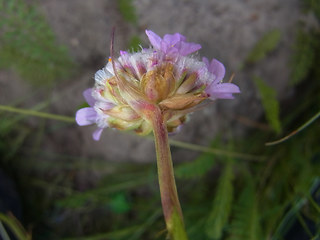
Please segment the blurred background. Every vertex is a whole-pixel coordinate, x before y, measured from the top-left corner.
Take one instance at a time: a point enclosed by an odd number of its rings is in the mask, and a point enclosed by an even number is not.
[[[200,55],[223,62],[226,68],[225,82],[234,74],[233,82],[240,87],[241,93],[233,100],[220,100],[191,116],[179,134],[172,137],[172,152],[181,202],[188,234],[191,240],[218,239],[282,239],[289,240],[320,239],[320,129],[318,120],[320,108],[320,0],[314,0],[224,0],[163,0],[159,1],[143,0],[0,0],[0,239],[81,239],[142,240],[165,239],[166,235],[162,213],[156,173],[156,163],[152,138],[144,138],[110,129],[104,131],[100,141],[96,142],[90,137],[95,127],[78,127],[73,120],[76,111],[85,104],[82,92],[94,84],[94,74],[108,62],[111,28],[116,27],[115,50],[133,50],[150,46],[144,31],[148,28],[161,36],[178,32],[186,36],[188,41],[202,44]],[[289,134],[302,126],[303,130],[288,140],[272,146],[264,144]]]

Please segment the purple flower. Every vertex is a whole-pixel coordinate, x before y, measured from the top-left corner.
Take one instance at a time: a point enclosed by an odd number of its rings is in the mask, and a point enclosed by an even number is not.
[[[95,73],[95,86],[91,89],[87,89],[83,94],[90,107],[82,108],[76,112],[76,122],[81,126],[95,124],[99,127],[93,134],[94,140],[98,140],[104,128],[108,127],[123,130],[132,130],[141,135],[148,135],[152,130],[152,126],[149,120],[150,115],[156,108],[165,114],[168,133],[177,133],[187,118],[187,114],[193,112],[202,101],[233,98],[233,94],[241,92],[235,84],[222,82],[225,74],[225,69],[222,63],[214,59],[210,63],[206,57],[201,61],[195,56],[190,54],[199,50],[201,46],[195,43],[188,43],[185,37],[179,33],[167,34],[162,38],[150,30],[145,31],[151,43],[151,48],[143,48],[137,52],[120,51],[120,56],[109,60],[104,68]]]
[[[209,63],[208,59],[207,58],[203,58],[203,62],[205,63],[207,67],[209,72],[213,74],[214,79],[211,84],[207,86],[205,90],[209,97],[209,98],[213,100],[218,99],[232,99],[234,98],[232,94],[236,93],[240,93],[240,91],[239,87],[234,84],[230,83],[222,83],[225,73],[225,69],[224,65],[220,62],[218,60],[214,59]]]
[[[186,38],[182,35],[178,33],[172,34],[173,35],[169,34],[164,35],[163,39],[159,36],[150,30],[146,30],[146,33],[149,39],[151,44],[155,50],[159,50],[163,52],[168,55],[172,55],[179,54],[182,56],[186,56],[192,53],[197,51],[201,48],[200,44],[186,42]]]
[[[79,126],[84,126],[93,124],[97,123],[98,115],[98,114],[94,108],[95,103],[96,101],[92,96],[92,88],[88,88],[90,89],[86,89],[83,93],[83,95],[86,101],[89,105],[91,107],[86,107],[78,110],[76,113],[76,121]],[[93,132],[93,139],[97,142],[100,138],[103,128],[99,128]]]
[[[89,105],[89,106],[93,107],[96,101],[93,97],[92,94],[92,88],[90,88],[86,89],[83,93],[83,95],[86,101]]]

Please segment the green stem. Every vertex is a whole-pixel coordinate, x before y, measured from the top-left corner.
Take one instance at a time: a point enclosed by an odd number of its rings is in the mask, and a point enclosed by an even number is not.
[[[22,114],[27,115],[44,118],[61,121],[72,123],[76,121],[75,120],[74,117],[70,117],[53,114],[49,113],[41,112],[33,110],[24,109],[12,107],[10,106],[0,105],[0,110]]]
[[[306,128],[310,125],[316,120],[320,117],[320,112],[319,110],[316,114],[301,126],[297,129],[292,132],[286,136],[278,140],[272,142],[268,142],[264,144],[267,146],[270,146],[278,144],[283,142],[287,140],[298,133]]]
[[[235,152],[227,151],[225,150],[208,147],[198,145],[179,141],[175,140],[171,140],[169,141],[170,145],[175,146],[186,149],[197,151],[210,153],[218,155],[234,157],[250,161],[263,161],[267,158],[264,156],[258,156],[254,155]],[[55,120],[62,121],[70,123],[74,123],[75,121],[74,117],[65,116],[61,115],[54,114],[33,110],[24,109],[12,107],[10,106],[0,105],[0,110],[17,113],[25,115],[33,116],[37,117],[50,119]]]
[[[32,238],[30,234],[28,234],[21,224],[13,215],[9,214],[8,216],[4,214],[0,213],[0,222],[3,222],[12,232],[18,240],[31,240]]]
[[[1,236],[3,240],[10,240],[10,238],[7,233],[6,230],[3,225],[1,221],[0,222],[0,236]]]
[[[158,176],[160,188],[160,192],[163,211],[165,219],[168,232],[171,240],[188,240],[184,225],[182,212],[177,192],[171,155],[168,138],[167,127],[161,112],[157,107],[150,116],[150,119],[152,123],[155,141],[158,171]]]
[[[189,143],[170,139],[169,142],[171,146],[174,146],[182,148],[201,152],[210,153],[221,156],[225,156],[230,157],[242,159],[250,161],[256,161],[258,162],[266,160],[266,156],[261,156],[248,154],[236,152],[228,151],[230,150],[225,150],[209,147]]]

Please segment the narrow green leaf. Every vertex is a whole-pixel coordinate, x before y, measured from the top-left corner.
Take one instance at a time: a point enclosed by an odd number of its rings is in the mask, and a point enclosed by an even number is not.
[[[276,29],[266,33],[255,45],[247,57],[245,61],[247,63],[254,63],[262,59],[270,52],[274,50],[277,46],[281,38],[281,32],[277,29]]]
[[[320,18],[320,1],[316,0],[306,0],[302,1],[304,2],[306,8],[314,13],[319,20]]]
[[[299,197],[297,196],[292,202],[290,208],[283,217],[282,221],[278,224],[278,226],[273,235],[273,240],[279,240],[287,233],[299,216],[301,209],[306,205],[308,201],[307,197]],[[312,186],[306,189],[310,192],[313,192],[318,188],[320,180],[317,176],[309,186],[311,185]]]
[[[56,204],[61,207],[73,208],[77,208],[82,207],[89,204],[94,205],[99,205],[109,203],[109,198],[110,194],[119,192],[120,191],[124,191],[128,189],[132,189],[148,183],[150,179],[154,179],[155,176],[150,176],[144,173],[141,177],[138,177],[134,179],[129,179],[125,181],[116,182],[112,184],[108,183],[109,184],[104,184],[100,187],[97,187],[91,190],[88,190],[84,192],[74,193],[71,196],[71,194],[63,199],[56,201]],[[60,189],[60,188],[56,190],[64,193],[70,191],[72,193],[72,189]],[[39,184],[47,188],[51,185],[49,183],[44,182]]]
[[[17,3],[17,1],[16,1],[10,0],[12,1],[8,1],[7,4],[7,9],[9,12],[13,12],[15,10]]]
[[[1,236],[3,240],[10,240],[10,238],[8,234],[1,221],[0,222],[0,238]]]
[[[320,117],[320,111],[318,111],[318,112],[302,125],[298,128],[290,133],[284,137],[278,140],[270,142],[265,143],[266,146],[270,146],[274,145],[279,144],[289,139],[294,136],[300,132],[304,130],[308,127],[315,121]]]
[[[74,64],[66,49],[61,47],[56,41],[52,30],[46,20],[35,7],[35,5],[29,4],[24,1],[18,0],[10,0],[0,6],[2,6],[0,26],[1,37],[0,42],[1,47],[0,52],[0,68],[9,68],[14,70],[24,79],[35,85],[47,85],[52,84],[54,80],[64,78],[68,76],[73,72]],[[50,32],[52,34],[46,34]]]
[[[132,0],[119,0],[117,1],[119,10],[121,14],[125,20],[134,24],[138,23],[137,22],[137,17],[135,8]]]
[[[213,239],[219,239],[222,237],[223,231],[229,217],[231,209],[233,198],[233,188],[232,181],[234,177],[233,171],[232,167],[233,167],[232,161],[228,161],[228,162],[219,180],[219,184],[218,184],[214,200],[213,201],[213,205],[206,223],[206,232],[207,236]]]
[[[264,108],[267,120],[275,132],[278,133],[281,131],[281,124],[279,118],[279,103],[276,98],[276,94],[275,90],[267,85],[260,77],[256,76],[253,77],[253,78],[256,85],[259,91],[261,98],[262,104]]]
[[[119,193],[111,197],[110,202],[109,204],[113,212],[114,211],[116,213],[124,213],[128,212],[131,208],[130,204],[127,199],[125,195],[125,193]]]
[[[4,7],[4,0],[0,0],[0,11],[3,11]],[[0,26],[1,26],[1,25],[0,24]]]
[[[139,50],[140,48],[141,42],[141,38],[140,40],[139,36],[132,36],[129,42],[129,49],[133,51],[134,52]]]
[[[261,229],[260,221],[258,209],[258,204],[255,195],[254,187],[253,182],[249,180],[246,187],[241,194],[238,201],[234,207],[234,216],[230,226],[230,233],[229,240],[253,240],[262,239],[261,234],[262,230]]]
[[[195,160],[193,161],[184,163],[177,166],[175,170],[175,174],[177,178],[186,179],[191,178],[195,178],[203,176],[211,169],[215,162],[212,154],[203,154]]]
[[[294,49],[294,53],[292,58],[291,67],[292,71],[291,72],[291,82],[294,86],[295,85],[299,83],[306,78],[312,67],[315,56],[315,52],[314,51],[312,35],[311,35],[300,30],[297,35],[295,44]]]
[[[31,240],[31,235],[25,230],[21,224],[12,214],[6,215],[0,213],[0,222],[3,222],[13,233],[18,240]]]
[[[142,239],[142,234],[152,227],[157,219],[162,215],[162,213],[161,209],[157,209],[149,218],[147,218],[145,222],[140,226],[139,226],[135,232],[126,238],[128,240],[138,240]]]

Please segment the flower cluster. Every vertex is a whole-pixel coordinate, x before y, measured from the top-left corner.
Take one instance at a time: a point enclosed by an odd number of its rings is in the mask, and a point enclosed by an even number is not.
[[[84,91],[84,96],[90,107],[83,108],[77,111],[76,120],[79,125],[97,124],[98,128],[93,134],[94,140],[99,140],[102,130],[108,127],[124,130],[132,130],[141,135],[149,134],[152,130],[148,113],[155,108],[160,110],[167,124],[168,132],[174,132],[185,122],[187,114],[193,111],[198,104],[208,99],[231,99],[233,93],[240,93],[239,89],[235,84],[222,82],[225,74],[225,69],[222,63],[215,59],[210,62],[206,57],[200,60],[193,54],[201,48],[199,44],[187,42],[185,37],[178,33],[172,35],[167,34],[162,38],[150,30],[145,30],[152,47],[133,53],[120,50],[120,56],[116,59],[109,58],[107,65],[95,74],[95,86]]]

